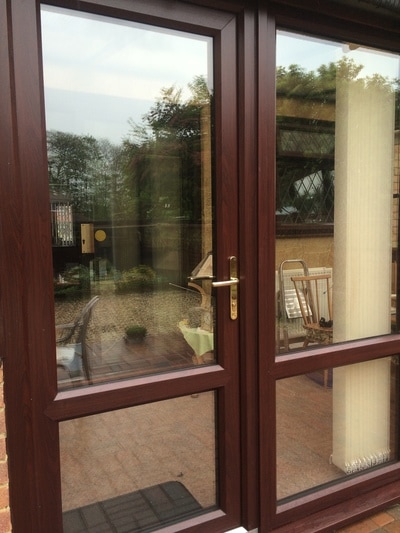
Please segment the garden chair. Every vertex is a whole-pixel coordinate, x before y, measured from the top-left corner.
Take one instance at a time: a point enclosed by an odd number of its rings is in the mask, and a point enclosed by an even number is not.
[[[333,325],[332,302],[332,281],[330,273],[329,274],[298,276],[291,277],[295,290],[303,321],[303,326],[305,330],[305,335],[303,347],[307,347],[309,343],[330,344],[333,342]],[[324,370],[324,386],[327,387],[328,379],[328,370]]]
[[[86,336],[93,309],[99,300],[99,296],[94,296],[84,307],[76,320],[72,323],[56,325],[57,361],[57,366],[63,368],[69,372],[71,378],[80,375],[82,370],[88,382],[92,384],[90,363],[88,355],[86,340]]]

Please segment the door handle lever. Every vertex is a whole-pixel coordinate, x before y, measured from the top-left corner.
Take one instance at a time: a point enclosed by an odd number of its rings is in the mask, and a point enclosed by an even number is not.
[[[239,279],[237,278],[230,278],[229,280],[221,281],[216,281],[212,282],[212,286],[215,287],[225,287],[229,286],[236,285],[239,283]]]
[[[239,283],[237,268],[237,258],[234,256],[229,257],[230,279],[221,281],[213,281],[212,286],[216,288],[225,287],[230,287],[230,317],[232,320],[236,320],[238,316],[238,290],[237,286]]]

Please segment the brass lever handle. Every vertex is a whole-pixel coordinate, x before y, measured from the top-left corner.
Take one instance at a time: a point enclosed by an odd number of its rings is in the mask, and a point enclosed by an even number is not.
[[[237,278],[231,278],[228,280],[222,281],[218,281],[212,282],[212,286],[215,287],[222,287],[236,285],[239,283],[239,279]]]
[[[237,286],[239,282],[237,270],[237,258],[234,256],[229,257],[230,275],[230,279],[222,281],[213,281],[212,286],[216,288],[223,287],[230,287],[230,317],[232,320],[236,320],[238,316],[238,290]]]

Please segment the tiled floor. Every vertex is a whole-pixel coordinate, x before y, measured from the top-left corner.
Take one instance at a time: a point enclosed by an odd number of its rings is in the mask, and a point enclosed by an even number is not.
[[[215,504],[214,435],[214,401],[212,392],[117,412],[63,423],[61,427],[61,442],[64,509],[71,509],[155,484],[176,480],[180,480],[205,508]],[[298,419],[297,414],[293,411],[297,396],[296,391],[307,391],[309,408],[315,417],[317,403],[329,428],[329,419],[324,412],[330,410],[330,390],[325,390],[307,377],[284,382],[279,392],[281,428],[280,439],[288,444],[280,450],[278,465],[278,491],[282,497],[307,489],[337,477],[339,472],[326,460],[329,449],[328,443],[330,438],[326,430],[322,441],[316,442],[317,434],[299,430],[302,425],[308,428],[312,426],[310,421]],[[400,504],[345,528],[339,529],[334,533],[400,533]],[[312,476],[304,475],[303,461],[308,461]],[[287,428],[305,440],[291,440]],[[142,360],[146,351],[143,347],[138,352],[137,360]],[[306,444],[310,439],[314,441],[315,452]],[[163,368],[167,364],[168,358],[160,359]],[[187,353],[187,364],[191,364],[191,357]],[[77,471],[81,480],[77,484]]]
[[[319,376],[313,378],[303,375],[277,381],[277,491],[278,499],[290,497],[295,494],[335,480],[344,477],[344,473],[331,463],[330,459],[332,452],[332,389],[323,387],[319,383]]]
[[[66,421],[60,424],[60,443],[63,510],[69,510],[171,481],[180,481],[204,509],[216,504],[215,399],[212,391],[195,395],[182,397]]]

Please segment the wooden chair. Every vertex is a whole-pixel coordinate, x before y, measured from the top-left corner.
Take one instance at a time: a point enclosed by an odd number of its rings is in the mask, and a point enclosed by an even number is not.
[[[90,363],[87,351],[86,338],[87,331],[92,314],[93,309],[99,300],[99,296],[94,296],[84,307],[74,322],[66,324],[61,324],[56,326],[57,360],[57,366],[61,367],[68,371],[71,377],[79,376],[83,368],[84,374],[88,382],[92,384],[91,377],[91,372]]]
[[[303,321],[303,326],[305,330],[305,337],[303,347],[307,347],[310,343],[329,344],[333,342],[333,324],[332,301],[332,280],[330,274],[322,274],[318,275],[311,275],[290,277],[293,282]],[[328,370],[324,370],[324,386],[327,387],[328,379]]]

